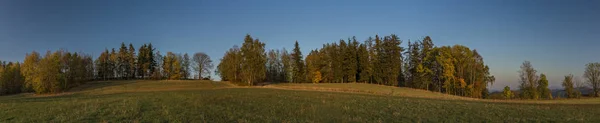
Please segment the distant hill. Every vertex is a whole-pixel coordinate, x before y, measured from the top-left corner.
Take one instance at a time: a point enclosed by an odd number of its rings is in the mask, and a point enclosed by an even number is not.
[[[562,98],[566,98],[566,93],[564,89],[553,89],[552,92],[552,94],[554,98],[558,97]],[[578,89],[580,90],[578,91],[582,92],[582,95],[585,96],[589,96],[593,91],[593,89],[588,87],[583,87]],[[489,95],[500,95],[504,92],[502,91],[494,91],[489,93],[491,94]],[[515,94],[519,94],[520,92],[520,90],[512,90]]]
[[[554,89],[556,90],[552,90],[552,93],[553,97],[567,98],[566,97],[566,91],[563,89]],[[593,89],[588,87],[581,87],[583,88],[578,88],[578,89],[582,94],[584,96],[589,96],[593,91]]]

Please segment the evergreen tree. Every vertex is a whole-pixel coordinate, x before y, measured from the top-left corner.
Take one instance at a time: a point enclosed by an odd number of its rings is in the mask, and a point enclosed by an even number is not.
[[[144,44],[138,49],[137,62],[137,72],[136,70],[137,75],[141,77],[143,79],[148,76],[149,64],[149,60],[146,59],[148,54],[147,46],[148,45]]]
[[[426,36],[423,40],[421,44],[421,49],[420,56],[422,68],[421,67],[420,72],[422,76],[420,88],[427,90],[428,90],[432,89],[430,88],[433,83],[433,79],[432,81],[433,75],[433,71],[431,70],[433,63],[434,56],[430,54],[433,49],[434,45],[430,37],[428,36]]]
[[[337,52],[339,57],[337,57],[339,62],[337,63],[341,63],[341,73],[342,71],[341,82],[344,83],[349,82],[350,75],[349,74],[354,72],[350,72],[350,71],[352,68],[352,66],[350,64],[351,60],[350,59],[350,54],[348,50],[350,50],[348,45],[345,40],[340,40],[339,43],[338,51]]]
[[[357,81],[359,82],[363,82],[365,83],[369,81],[369,77],[371,76],[370,69],[371,69],[370,66],[371,63],[369,61],[369,53],[365,44],[360,44],[357,51],[357,73]]]
[[[189,56],[186,52],[181,60],[182,64],[181,63],[182,69],[182,78],[185,79],[190,79],[190,67],[191,65]]]
[[[129,52],[127,54],[128,68],[129,66],[127,73],[130,76],[127,76],[131,79],[134,79],[136,76],[137,67],[136,62],[136,54],[133,44],[130,43],[129,46],[129,50],[128,48]]]
[[[155,56],[160,56],[160,55],[157,50],[155,54],[155,49],[153,47],[151,43],[149,43],[147,48],[146,51],[146,57],[145,59],[148,64],[149,73],[160,73],[160,71],[156,72],[154,71],[160,69],[157,69],[159,64],[156,62],[161,60],[158,59],[160,58]]]
[[[334,78],[333,71],[333,65],[331,53],[332,46],[328,43],[323,45],[323,49],[322,47],[319,51],[319,58],[320,60],[318,64],[322,65],[321,66],[320,69],[321,77],[321,81],[325,83],[329,83],[333,82],[333,76]]]
[[[368,80],[369,83],[376,83],[374,82],[375,74],[375,68],[377,67],[378,63],[377,53],[376,51],[377,47],[376,46],[375,39],[371,37],[369,37],[365,42],[368,48],[369,56],[369,62],[367,71],[368,75],[369,75]],[[378,38],[377,36],[376,38]]]
[[[403,61],[402,52],[404,52],[404,48],[400,46],[402,42],[397,35],[391,34],[386,42],[384,42],[385,46],[385,53],[387,53],[387,58],[389,59],[387,63],[389,67],[390,68],[386,68],[389,70],[387,75],[387,85],[398,86],[399,83],[404,81],[404,77],[402,73],[402,65]]]
[[[375,41],[375,48],[377,60],[376,61],[374,71],[375,71],[374,80],[379,84],[397,86],[399,82],[399,76],[401,79],[402,57],[401,53],[405,50],[400,46],[401,42],[397,36],[395,35],[386,36],[382,42],[377,34],[376,36]]]
[[[419,88],[421,84],[421,73],[419,73],[418,68],[419,66],[423,66],[421,64],[420,53],[419,42],[415,42],[411,43],[409,41],[409,49],[407,52],[408,56],[407,67],[406,67],[408,72],[406,72],[407,74],[408,82],[406,84],[407,87]]]
[[[21,67],[20,63],[16,63],[10,62],[8,63],[0,61],[0,95],[13,94],[14,94],[22,92],[23,85],[25,80],[24,77],[21,73]]]
[[[130,69],[129,55],[128,50],[123,41],[119,50],[119,51],[117,59],[118,61],[117,69],[118,77],[121,79],[125,79],[128,77],[129,67]]]
[[[346,47],[344,49],[343,47],[344,55],[343,53],[344,59],[344,63],[345,63],[343,67],[344,67],[345,77],[345,82],[356,82],[357,80],[358,59],[357,57],[358,43],[356,40],[356,37],[352,37],[351,39],[348,39],[348,43]]]
[[[305,82],[305,80],[306,76],[304,66],[305,68],[304,62],[302,61],[304,61],[298,42],[296,41],[294,45],[294,48],[291,55],[291,58],[293,62],[293,66],[292,82],[296,83],[300,83]]]
[[[340,83],[344,82],[343,60],[343,56],[341,55],[342,53],[341,46],[335,43],[333,43],[329,49],[329,60],[331,60],[329,64],[330,64],[331,68],[330,67],[330,72],[332,76],[331,78],[331,82],[336,83]],[[344,41],[339,41],[342,42]]]

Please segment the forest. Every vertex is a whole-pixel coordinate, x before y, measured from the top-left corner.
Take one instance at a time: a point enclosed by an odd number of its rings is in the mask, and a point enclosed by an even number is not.
[[[430,36],[425,36],[422,40],[408,41],[408,48],[400,46],[403,42],[396,34],[381,37],[377,35],[360,42],[354,37],[324,44],[321,48],[311,50],[305,58],[300,49],[300,43],[296,41],[292,50],[288,52],[285,48],[265,50],[266,44],[248,34],[245,37],[242,46],[234,46],[226,52],[214,71],[220,76],[222,81],[229,81],[236,84],[250,86],[274,83],[363,83],[412,88],[473,98],[490,98],[488,86],[495,82],[495,77],[490,74],[490,70],[477,50],[462,45],[444,46],[435,46]],[[121,43],[120,47],[107,49],[94,59],[89,54],[73,52],[62,49],[53,52],[48,50],[44,55],[34,51],[25,55],[24,63],[14,62],[0,62],[0,95],[33,92],[37,94],[53,94],[62,92],[90,81],[109,80],[126,80],[143,79],[166,80],[202,79],[211,80],[210,74],[214,67],[211,58],[206,53],[198,52],[190,56],[186,54],[167,52],[164,55],[151,44],[143,44],[136,50],[132,44]],[[525,61],[519,72],[520,83],[519,90],[513,91],[507,85],[501,95],[505,99],[552,99],[553,95],[548,87],[548,81],[545,74],[538,74],[529,61]],[[586,65],[584,77],[586,85],[573,81],[573,75],[566,75],[562,84],[568,98],[580,98],[582,94],[579,89],[585,87],[591,87],[593,91],[588,96],[599,96],[600,80],[600,63],[591,63]]]
[[[345,40],[323,44],[323,48],[311,50],[304,59],[297,40],[289,53],[285,48],[279,49],[264,50],[265,44],[256,38],[246,34],[242,47],[234,46],[226,52],[217,67],[216,71],[224,81],[230,81],[242,85],[256,85],[264,82],[277,83],[365,83],[401,87],[407,87],[474,98],[488,98],[490,93],[487,87],[495,82],[495,77],[489,73],[489,68],[484,62],[483,57],[476,50],[463,45],[443,46],[435,46],[430,36],[425,36],[422,40],[408,41],[408,49],[399,45],[404,42],[395,34],[381,37],[377,35],[362,42],[357,41],[356,37],[352,37]],[[548,81],[545,74],[537,75],[537,71],[533,67],[529,61],[525,61],[519,72],[520,82],[520,87],[518,91],[513,91],[507,86],[502,95],[504,99],[552,99],[552,95],[548,85]],[[585,77],[587,82],[593,89],[591,96],[598,96],[600,85],[600,63],[591,63],[586,66]],[[581,94],[577,89],[586,85],[578,84],[579,87],[574,86],[571,75],[566,75],[563,85],[569,98],[579,98]]]
[[[121,80],[144,79],[152,79],[157,80],[166,79],[171,80],[194,79],[210,79],[209,73],[212,68],[212,61],[206,53],[200,52],[193,54],[192,58],[186,53],[182,55],[168,51],[164,56],[150,44],[144,44],[139,48],[137,53],[132,43],[126,46],[123,42],[117,52],[113,47],[110,51],[107,49],[98,56],[94,61],[90,55],[82,53],[72,52],[63,49],[52,52],[48,50],[44,56],[35,51],[27,54],[23,63],[14,62],[0,62],[0,95],[13,94],[25,92],[33,92],[37,94],[54,94],[63,92],[69,89],[83,84],[86,82],[100,80]]]

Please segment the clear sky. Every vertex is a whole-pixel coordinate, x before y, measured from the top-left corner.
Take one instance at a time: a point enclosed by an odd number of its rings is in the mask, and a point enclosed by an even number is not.
[[[524,60],[529,60],[539,72],[547,74],[550,81],[550,88],[559,88],[564,75],[571,73],[580,77],[583,73],[585,64],[591,62],[600,62],[600,0],[554,0],[466,0],[454,1],[442,0],[436,1],[422,0],[416,1],[318,0],[294,1],[276,0],[269,1],[231,0],[213,0],[209,1],[195,0],[186,1],[166,0],[161,1],[147,0],[56,0],[49,1],[34,0],[0,0],[0,60],[9,61],[22,61],[27,52],[36,51],[43,53],[47,50],[65,49],[72,51],[89,53],[95,57],[106,48],[117,48],[121,42],[132,43],[138,48],[143,43],[152,43],[162,52],[170,51],[180,53],[207,52],[217,65],[224,52],[234,45],[241,45],[245,34],[250,34],[266,43],[268,49],[283,48],[291,49],[294,41],[298,40],[305,56],[312,49],[319,48],[325,43],[354,36],[361,40],[377,34],[382,35],[397,34],[403,41],[405,47],[408,40],[418,40],[427,35],[431,36],[436,46],[461,44],[478,50],[496,78],[496,83],[491,87],[494,91],[508,85],[512,88],[518,88],[518,68]]]

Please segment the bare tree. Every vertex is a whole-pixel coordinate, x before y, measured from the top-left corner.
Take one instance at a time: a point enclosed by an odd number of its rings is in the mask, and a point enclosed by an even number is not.
[[[194,54],[193,59],[195,67],[194,68],[198,73],[198,78],[201,79],[202,79],[202,75],[205,74],[209,75],[210,73],[210,71],[213,67],[212,61],[208,55],[202,52],[199,52]]]
[[[521,70],[519,71],[520,75],[520,88],[522,92],[521,95],[522,98],[531,99],[537,99],[539,98],[539,94],[537,90],[534,88],[538,85],[537,83],[539,78],[537,75],[537,70],[534,69],[532,65],[529,61],[524,61],[522,65],[521,66]]]
[[[586,64],[586,70],[585,68],[584,79],[585,77],[587,81],[590,86],[592,87],[593,91],[592,96],[596,96],[596,97],[600,96],[599,92],[600,90],[600,63],[596,62],[597,63],[592,63]]]

